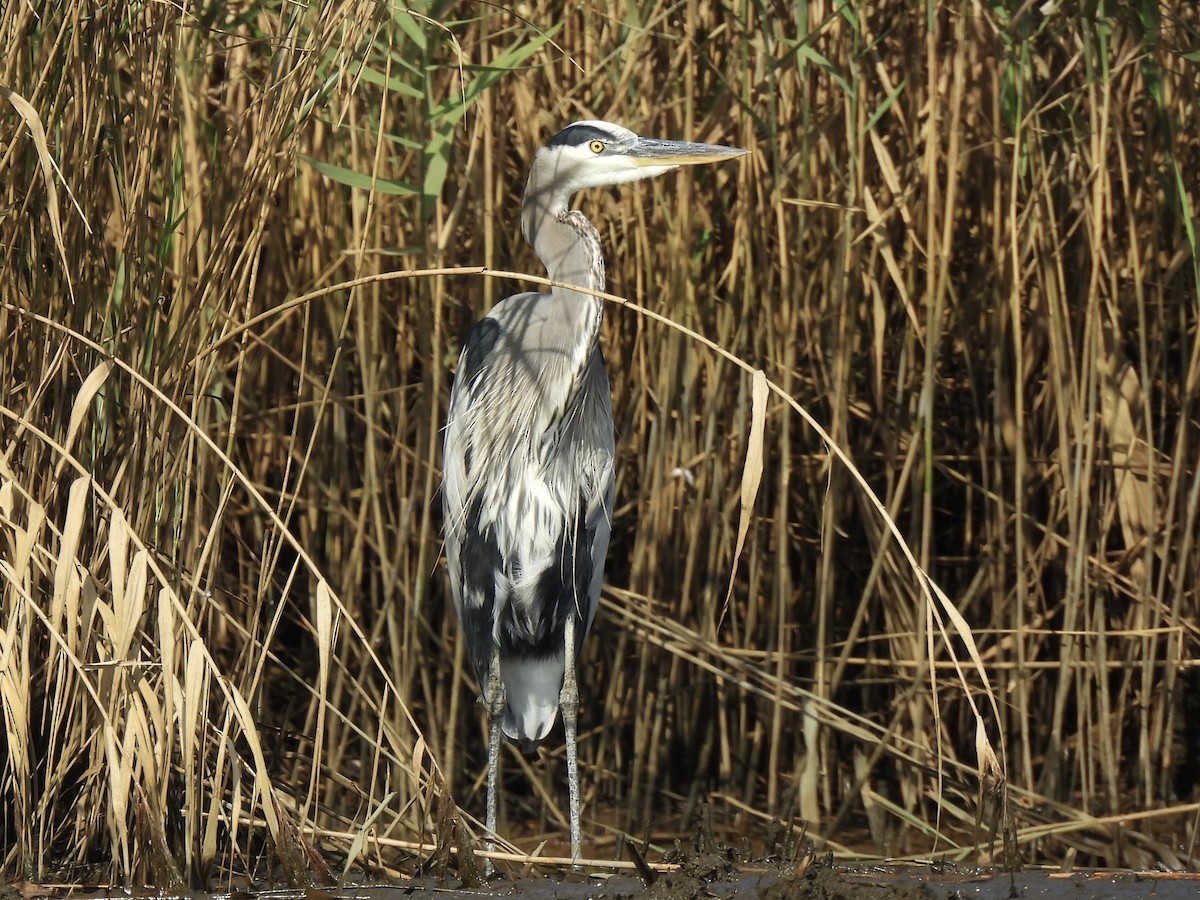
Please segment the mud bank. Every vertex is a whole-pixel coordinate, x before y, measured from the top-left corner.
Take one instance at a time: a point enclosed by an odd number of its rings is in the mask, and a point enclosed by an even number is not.
[[[1128,900],[1150,898],[1157,900],[1192,900],[1200,895],[1200,875],[1125,871],[1027,871],[1011,874],[992,869],[970,868],[938,869],[909,866],[837,865],[813,868],[801,875],[777,871],[745,871],[723,875],[711,880],[679,872],[660,874],[651,885],[627,873],[610,877],[499,878],[482,887],[468,890],[423,879],[393,887],[376,887],[330,892],[330,896],[350,900],[453,900],[457,898],[516,898],[520,900],[624,900],[692,900],[758,898],[765,900],[966,900],[1006,900],[1010,898],[1069,898],[1075,900]],[[306,900],[314,900],[314,892],[307,893]]]

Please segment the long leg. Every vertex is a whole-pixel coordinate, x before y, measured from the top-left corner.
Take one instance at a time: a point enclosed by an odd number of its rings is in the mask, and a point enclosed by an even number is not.
[[[490,670],[487,692],[487,707],[489,718],[489,735],[486,820],[485,824],[487,832],[485,848],[489,853],[494,850],[497,821],[497,784],[501,739],[501,730],[500,723],[506,703],[505,691],[500,674],[499,653],[494,650]],[[485,874],[490,875],[495,870],[490,856],[485,863]]]
[[[576,617],[573,611],[567,617],[564,638],[565,642],[564,653],[565,668],[563,685],[560,694],[560,706],[564,724],[569,792],[571,853],[572,862],[577,861],[581,858],[580,797],[578,773],[576,737],[577,714],[579,698],[575,667],[576,647],[575,637]]]

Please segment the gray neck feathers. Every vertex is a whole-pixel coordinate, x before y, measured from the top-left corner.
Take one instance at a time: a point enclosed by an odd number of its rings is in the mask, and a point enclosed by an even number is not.
[[[567,209],[565,198],[527,193],[522,210],[522,232],[544,264],[552,280],[600,291],[605,289],[605,274],[602,250],[598,233],[581,211]],[[569,292],[572,296],[597,301],[589,295]]]
[[[542,189],[541,181],[546,175],[535,160],[526,190],[522,208],[522,232],[546,267],[549,277],[554,281],[598,291],[605,290],[605,270],[599,234],[581,211],[567,209],[568,195],[561,191]],[[549,292],[558,302],[556,312],[566,330],[572,333],[574,374],[580,377],[598,340],[603,301],[595,296],[555,285]]]

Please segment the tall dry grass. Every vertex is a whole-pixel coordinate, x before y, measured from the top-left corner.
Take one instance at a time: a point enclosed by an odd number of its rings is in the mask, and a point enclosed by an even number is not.
[[[863,474],[954,609],[929,594],[862,487],[798,413],[773,393],[766,404],[763,475],[740,560],[735,558],[756,379],[678,330],[614,305],[604,328],[619,439],[618,499],[604,608],[584,657],[581,753],[588,855],[612,856],[618,831],[667,847],[703,816],[720,833],[768,846],[793,821],[835,851],[966,856],[998,826],[1024,861],[1191,865],[1200,767],[1197,709],[1200,308],[1196,232],[1200,19],[1189,3],[810,3],[775,6],[649,1],[635,7],[233,3],[204,6],[9,3],[0,15],[0,325],[0,667],[5,873],[29,879],[215,884],[244,872],[292,879],[450,863],[481,804],[482,716],[446,604],[436,515],[440,426],[460,335],[513,281],[461,274],[388,277],[389,272],[470,265],[542,273],[516,229],[517,198],[531,153],[565,121],[598,115],[651,134],[732,143],[755,151],[744,163],[581,198],[609,248],[610,289],[703,334],[767,376],[816,420]],[[563,832],[560,752],[531,767],[506,756],[505,832],[527,851]],[[975,708],[999,762],[980,779]]]

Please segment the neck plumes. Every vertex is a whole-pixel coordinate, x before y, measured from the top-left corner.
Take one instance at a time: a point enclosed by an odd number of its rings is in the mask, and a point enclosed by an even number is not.
[[[539,162],[534,163],[521,207],[521,232],[534,248],[552,281],[591,290],[604,290],[604,257],[600,251],[600,236],[580,211],[567,209],[571,191],[546,185],[547,174]],[[546,407],[556,410],[571,399],[583,383],[583,375],[600,345],[600,319],[605,303],[597,296],[557,285],[547,291],[552,301],[542,309],[542,325],[538,332],[541,365],[548,383],[563,385],[562,397],[547,397]]]
[[[598,292],[605,289],[605,271],[599,235],[581,211],[567,208],[568,195],[563,192],[535,190],[537,169],[535,165],[522,207],[522,231],[547,269],[550,280]],[[546,313],[547,321],[539,336],[544,352],[544,368],[556,370],[553,378],[564,387],[562,403],[575,396],[598,345],[603,306],[603,300],[591,294],[557,285],[548,291],[553,301]],[[557,409],[560,402],[556,400],[549,404]]]
[[[538,190],[535,181],[537,174],[536,168],[530,177],[522,207],[522,232],[546,267],[549,277],[554,281],[598,291],[605,290],[605,274],[602,250],[598,233],[581,211],[567,209],[568,196],[559,192]],[[588,304],[599,310],[602,301],[592,295],[555,287],[551,292],[556,296]]]

